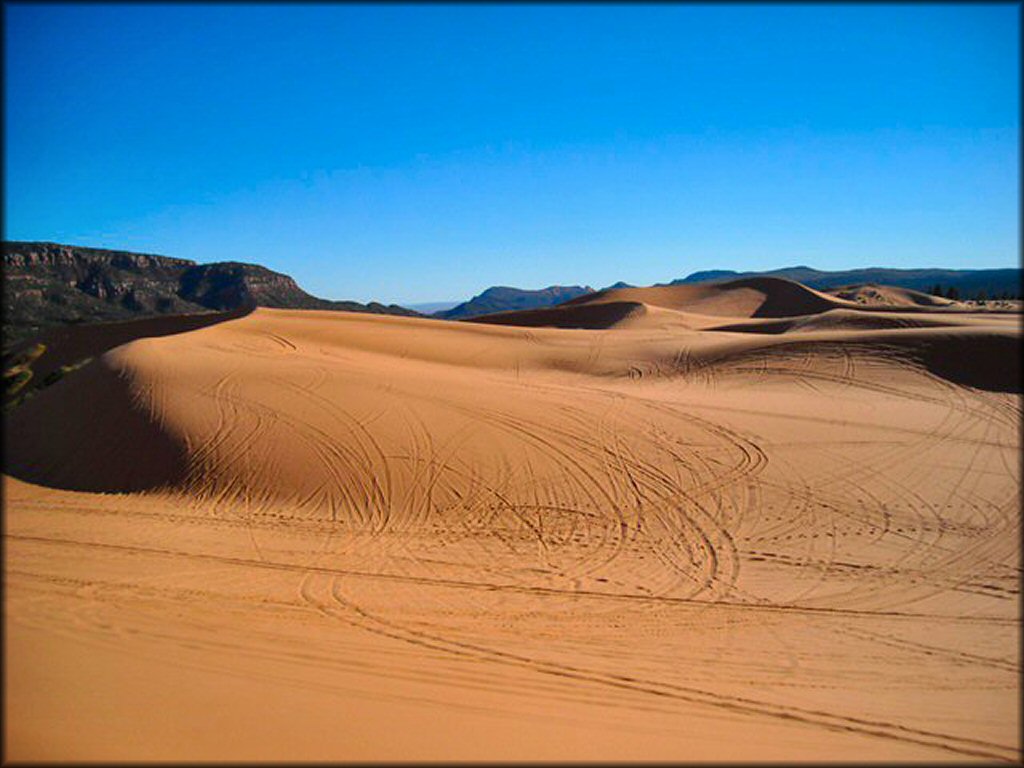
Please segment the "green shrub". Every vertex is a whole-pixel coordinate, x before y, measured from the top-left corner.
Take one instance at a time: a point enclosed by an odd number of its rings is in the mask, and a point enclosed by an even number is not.
[[[63,365],[53,371],[51,371],[43,381],[41,385],[43,387],[49,386],[63,378],[67,374],[76,370],[88,364],[93,358],[88,357],[71,364]]]
[[[6,357],[4,362],[5,372],[9,370],[16,370],[29,367],[46,351],[46,344],[38,343],[31,347],[15,355]]]
[[[5,397],[10,398],[18,394],[18,392],[24,389],[33,376],[32,371],[27,368],[18,367],[4,371]]]

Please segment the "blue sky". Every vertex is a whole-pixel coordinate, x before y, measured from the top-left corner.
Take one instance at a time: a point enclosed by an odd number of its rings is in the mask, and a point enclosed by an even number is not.
[[[467,298],[490,285],[655,283],[709,268],[766,269],[803,263],[827,270],[866,266],[984,268],[1019,264],[1019,5],[438,5],[5,5],[5,11],[5,237],[126,249],[210,261],[249,260],[292,275],[310,292],[327,298],[411,302]]]

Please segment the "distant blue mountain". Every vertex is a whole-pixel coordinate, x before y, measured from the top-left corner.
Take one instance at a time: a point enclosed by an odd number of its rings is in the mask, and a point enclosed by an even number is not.
[[[537,290],[530,290],[501,286],[496,286],[487,289],[477,296],[449,310],[435,313],[434,316],[446,319],[461,319],[505,311],[530,309],[551,306],[588,293],[593,293],[594,289],[588,286],[552,286]]]
[[[730,278],[738,276],[741,273],[731,270],[706,270],[692,273],[687,277],[671,281],[670,285],[699,282]]]

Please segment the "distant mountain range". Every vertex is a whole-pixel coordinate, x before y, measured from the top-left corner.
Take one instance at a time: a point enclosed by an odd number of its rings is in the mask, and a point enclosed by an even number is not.
[[[671,285],[764,276],[785,278],[819,290],[866,284],[880,284],[928,292],[939,286],[945,294],[952,288],[960,298],[1019,296],[1021,292],[1021,268],[975,270],[870,268],[841,271],[824,271],[805,266],[796,266],[763,272],[740,272],[729,270],[700,271],[662,285]],[[450,310],[434,312],[432,316],[447,319],[465,319],[501,312],[550,307],[595,291],[591,287],[571,286],[553,286],[539,290],[529,290],[506,287],[493,287]],[[622,280],[601,290],[636,287]]]
[[[64,324],[122,320],[161,315],[231,310],[248,305],[278,308],[338,310],[415,316],[419,313],[399,306],[319,299],[303,291],[291,277],[258,265],[235,262],[200,264],[186,259],[41,242],[4,241],[3,246],[3,342],[4,350],[47,327]]]
[[[537,290],[528,290],[496,285],[467,301],[449,310],[438,312],[432,316],[447,319],[463,319],[498,312],[531,309],[555,305],[582,295],[595,292],[593,288],[586,286],[551,286]]]
[[[955,288],[961,298],[973,298],[983,291],[987,297],[996,297],[1005,294],[1015,297],[1020,295],[1022,274],[1021,268],[971,270],[870,268],[840,271],[820,271],[804,265],[761,272],[739,272],[728,270],[715,270],[695,272],[686,277],[670,281],[669,285],[734,279],[740,277],[768,276],[789,279],[819,290],[825,290],[851,285],[871,283],[912,289],[926,292],[930,291],[937,285],[944,289]]]
[[[3,242],[3,344],[4,350],[50,326],[122,320],[163,315],[229,311],[248,306],[349,311],[462,320],[500,312],[546,308],[595,292],[590,286],[550,286],[536,291],[496,285],[463,303],[437,302],[410,307],[321,299],[304,292],[291,277],[252,263],[228,262],[201,264],[186,259],[41,242]],[[937,286],[946,293],[952,288],[961,298],[1021,296],[1020,268],[974,270],[873,268],[841,271],[821,271],[803,265],[764,272],[702,271],[671,281],[670,285],[763,276],[786,278],[820,290],[870,283],[930,292]],[[621,281],[602,290],[634,287]]]

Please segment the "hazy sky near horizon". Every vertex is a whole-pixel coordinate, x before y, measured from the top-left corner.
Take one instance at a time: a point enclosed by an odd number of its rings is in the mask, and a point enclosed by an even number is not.
[[[5,237],[124,249],[209,261],[248,260],[290,274],[308,291],[323,298],[415,302],[468,298],[494,283],[536,289],[550,284],[662,283],[700,269],[766,269],[802,264],[828,270],[868,266],[982,268],[1019,265],[1020,6],[1016,5],[422,5],[5,4]]]

